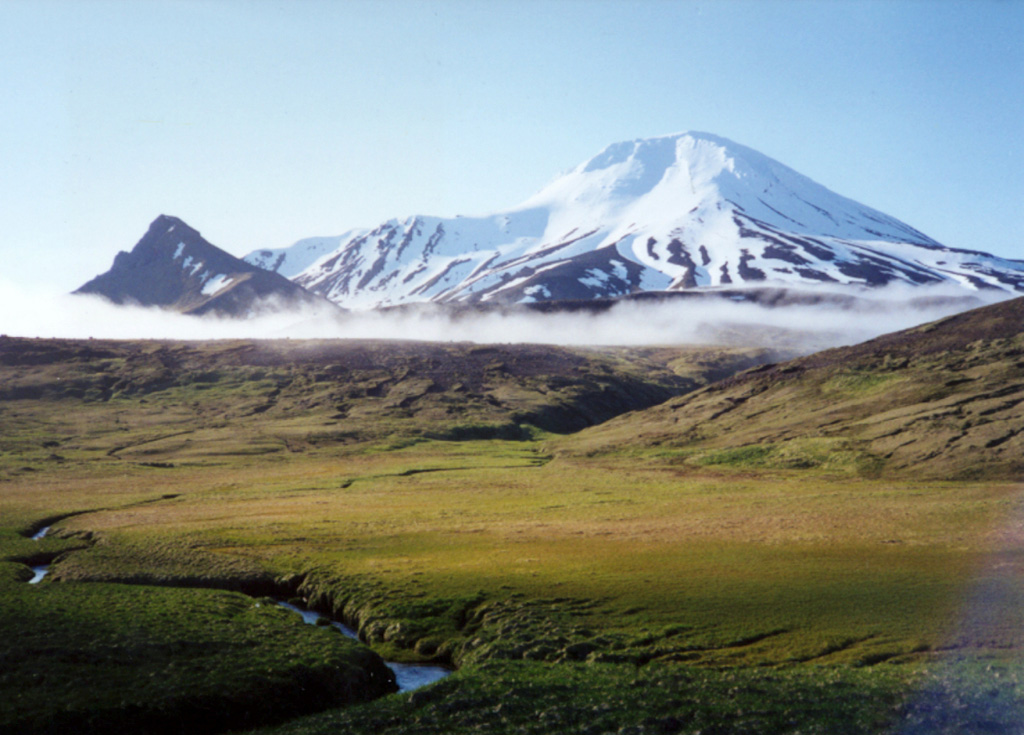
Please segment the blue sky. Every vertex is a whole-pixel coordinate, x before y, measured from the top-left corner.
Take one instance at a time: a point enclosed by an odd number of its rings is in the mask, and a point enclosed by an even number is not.
[[[130,2],[0,0],[0,138],[3,278],[67,292],[109,267],[115,252],[131,248],[158,213],[180,216],[215,244],[237,255],[413,214],[479,214],[512,206],[612,142],[689,130],[709,131],[757,149],[842,194],[904,220],[944,244],[1024,259],[1024,0],[843,1],[489,0],[485,2],[181,0]]]

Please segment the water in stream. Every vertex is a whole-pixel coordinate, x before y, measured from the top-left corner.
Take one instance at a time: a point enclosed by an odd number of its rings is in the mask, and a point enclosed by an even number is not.
[[[429,665],[407,664],[394,662],[384,662],[395,673],[396,681],[400,691],[410,691],[434,682],[450,674],[450,670],[441,666]],[[286,602],[279,602],[278,604],[301,615],[305,623],[314,624],[321,616],[317,613],[305,610]],[[31,567],[35,576],[27,583],[34,584],[39,583],[49,571],[49,564]],[[348,637],[359,640],[355,631],[341,623],[332,621],[331,625],[335,627]],[[32,540],[39,540],[45,537],[51,526],[46,526],[32,536]]]
[[[434,682],[450,674],[451,670],[442,666],[398,663],[394,662],[384,662],[395,673],[396,681],[400,692],[410,691]],[[306,610],[286,602],[278,602],[279,605],[301,615],[305,623],[314,624],[321,617],[318,613]],[[355,631],[341,623],[332,621],[331,625],[335,627],[348,637],[359,640]]]
[[[28,584],[35,584],[40,582],[45,577],[49,570],[49,564],[45,565],[33,566],[32,570],[35,576],[29,580]],[[45,537],[51,527],[46,525],[33,535],[31,536],[31,540],[38,541]]]

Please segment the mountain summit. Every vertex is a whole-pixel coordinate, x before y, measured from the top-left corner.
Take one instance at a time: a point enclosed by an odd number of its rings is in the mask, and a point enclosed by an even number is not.
[[[176,217],[160,215],[151,224],[147,232],[131,251],[118,253],[110,270],[94,278],[79,288],[74,293],[100,295],[115,303],[157,306],[196,315],[211,313],[232,316],[245,316],[268,299],[283,305],[326,305],[322,299],[307,292],[281,275],[264,270],[232,256],[208,242],[197,231]]]
[[[285,250],[252,252],[245,260],[286,273],[299,284],[345,307],[368,308],[419,301],[504,303],[616,297],[641,292],[752,285],[796,286],[825,283],[865,286],[950,283],[969,288],[1024,292],[1024,262],[944,246],[903,222],[837,194],[757,151],[707,133],[683,133],[614,144],[557,180],[519,206],[490,216],[443,218],[422,216],[390,220],[371,230],[354,231],[340,237],[304,240]]]

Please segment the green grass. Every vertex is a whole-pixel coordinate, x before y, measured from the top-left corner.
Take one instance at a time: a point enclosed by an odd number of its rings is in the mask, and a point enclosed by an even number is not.
[[[742,470],[758,469],[767,470],[816,470],[823,473],[870,478],[880,476],[884,463],[884,459],[872,453],[865,443],[840,437],[798,437],[775,443],[758,444],[705,451],[692,449],[655,451],[648,454],[683,462],[689,462],[695,465]]]
[[[459,662],[480,660],[534,642],[534,655],[556,660],[575,644],[604,639],[597,648],[633,662],[673,656],[710,664],[767,664],[814,660],[856,662],[908,656],[947,645],[946,626],[975,573],[1013,545],[991,541],[1019,487],[828,478],[789,470],[743,477],[732,467],[700,474],[668,464],[631,465],[564,458],[548,462],[539,444],[497,442],[421,443],[401,450],[341,453],[332,459],[313,453],[274,468],[248,459],[223,476],[183,468],[160,471],[166,482],[177,475],[186,492],[175,498],[70,518],[60,524],[65,533],[92,531],[97,542],[57,563],[54,578],[256,587],[288,573],[305,579],[300,592],[361,628],[371,642],[394,655],[439,654]],[[984,648],[1021,644],[1009,620],[969,645]],[[458,616],[466,598],[498,605],[497,613],[478,625]],[[564,621],[546,632],[532,623],[510,631],[504,623],[534,619]],[[526,601],[562,598],[538,614]],[[444,615],[423,613],[429,608],[453,611]]]
[[[984,323],[954,329],[957,319],[922,335],[896,334],[857,346],[822,352],[775,367],[755,370],[746,375],[671,400],[647,410],[624,415],[577,434],[562,444],[562,451],[587,456],[674,455],[680,462],[751,468],[804,468],[871,477],[884,476],[920,479],[1017,480],[1024,468],[1024,433],[1019,430],[1024,417],[1024,376],[1019,358],[1024,345],[1016,312],[1006,315],[1001,330],[1015,330],[1014,335],[990,340],[975,338],[987,328]]]
[[[428,732],[461,733],[707,733],[859,735],[866,733],[904,733],[908,734],[1017,732],[1024,715],[1024,695],[1020,683],[1021,670],[983,664],[963,668],[954,674],[940,667],[850,669],[843,667],[708,670],[682,665],[652,664],[642,668],[608,664],[546,664],[497,661],[469,668],[423,691],[295,721],[281,727],[258,731],[276,735],[313,735],[342,732],[370,732],[392,735]]]
[[[776,453],[775,446],[754,445],[712,452],[703,457],[699,460],[700,464],[712,466],[720,465],[744,467],[749,466],[764,466],[767,459]]]
[[[4,635],[0,676],[0,726],[13,732],[216,732],[229,727],[257,724],[361,700],[388,691],[388,672],[371,653],[335,632],[302,625],[296,617],[273,604],[236,593],[117,585],[42,582],[34,586],[6,579],[0,582],[0,628]]]
[[[7,723],[72,729],[158,721],[160,713],[255,707],[255,719],[293,714],[266,687],[340,687],[332,673],[355,648],[324,656],[325,631],[302,627],[242,596],[204,587],[294,596],[358,628],[370,647],[394,659],[457,662],[461,673],[421,696],[392,698],[295,724],[294,731],[608,732],[860,732],[881,730],[971,732],[1011,722],[1021,697],[1016,682],[1024,641],[1024,571],[1019,560],[1021,484],[1004,480],[920,479],[895,471],[881,453],[889,428],[912,424],[917,440],[950,424],[1014,411],[994,397],[955,417],[939,415],[961,398],[944,374],[904,380],[915,364],[891,365],[883,380],[842,369],[765,395],[711,391],[568,437],[549,430],[624,409],[626,388],[656,374],[651,396],[678,378],[698,383],[722,368],[722,355],[710,354],[706,365],[671,350],[546,355],[459,346],[422,356],[377,345],[354,357],[322,346],[325,358],[288,367],[281,353],[259,355],[268,365],[237,364],[250,345],[104,345],[114,356],[61,360],[37,369],[0,363],[2,384],[0,449],[0,658],[19,663],[5,680]],[[986,386],[1006,379],[1008,369],[985,367],[977,349],[963,369]],[[54,561],[48,581],[29,588],[24,563]],[[928,709],[911,703],[920,688],[964,706]],[[928,397],[931,414],[901,413],[898,396]],[[477,361],[481,370],[444,383],[444,372],[461,359]],[[184,664],[200,648],[210,650],[209,677]],[[846,424],[876,404],[886,408],[852,432]],[[55,530],[39,543],[24,536],[46,522]],[[122,706],[112,682],[134,685]],[[32,659],[45,677],[26,688]],[[157,663],[182,675],[148,677]],[[807,396],[827,394],[830,402],[812,407]],[[726,408],[722,425],[702,420]],[[237,663],[251,643],[253,664]],[[299,629],[294,651],[282,640]],[[555,360],[541,373],[532,361]]]
[[[822,394],[833,398],[837,398],[868,394],[874,394],[892,389],[892,383],[903,378],[899,373],[887,373],[874,370],[866,371],[842,371],[821,384],[820,390]]]

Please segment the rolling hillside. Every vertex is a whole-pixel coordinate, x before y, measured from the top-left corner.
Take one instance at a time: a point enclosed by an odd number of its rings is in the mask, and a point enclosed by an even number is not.
[[[670,454],[690,464],[780,468],[812,468],[936,477],[1019,477],[1024,468],[1024,299],[1014,299],[974,310],[849,347],[828,350],[781,364],[759,367],[686,396],[583,432],[567,443],[573,452],[600,453],[630,450]]]
[[[596,424],[624,412],[649,407],[732,373],[773,359],[770,350],[703,348],[612,348],[597,350],[522,345],[504,346],[375,341],[289,341],[139,342],[0,338],[0,415],[6,428],[0,447],[14,459],[22,451],[60,457],[96,454],[141,461],[190,460],[235,452],[253,454],[302,452],[313,447],[380,440],[526,438],[537,430],[565,433]],[[36,436],[35,447],[23,442],[25,436]]]

